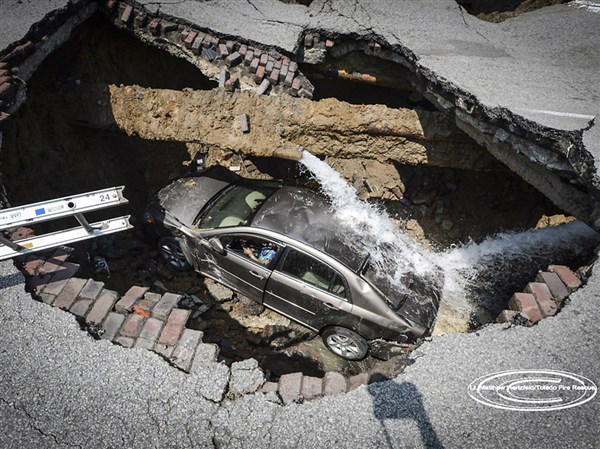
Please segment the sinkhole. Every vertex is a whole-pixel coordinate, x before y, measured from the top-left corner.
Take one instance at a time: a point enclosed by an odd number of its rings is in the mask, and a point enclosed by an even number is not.
[[[82,266],[83,276],[103,281],[106,286],[122,294],[132,285],[145,286],[158,293],[171,292],[183,295],[183,305],[193,310],[188,327],[203,331],[206,343],[219,343],[221,360],[230,363],[254,357],[272,379],[297,370],[316,377],[333,370],[348,375],[364,372],[392,377],[403,368],[413,345],[399,346],[387,361],[371,357],[359,362],[347,362],[329,353],[315,333],[195,273],[174,271],[158,254],[155,243],[142,234],[143,214],[147,201],[158,190],[192,170],[194,154],[207,153],[207,165],[221,164],[246,177],[257,179],[283,179],[286,183],[320,189],[322,183],[296,162],[278,159],[267,153],[235,151],[227,134],[232,122],[223,111],[229,97],[193,64],[141,42],[110,24],[98,14],[79,26],[66,44],[47,57],[28,83],[27,98],[4,133],[0,155],[3,185],[13,206],[124,184],[129,202],[120,213],[131,213],[135,230],[75,245],[74,259]],[[349,44],[344,55],[300,64],[300,68],[315,88],[310,106],[303,109],[299,124],[292,118],[298,114],[297,104],[287,94],[275,92],[264,101],[249,93],[237,99],[279,113],[259,117],[260,107],[248,111],[254,131],[260,132],[260,124],[275,120],[277,134],[314,150],[356,190],[358,197],[384,213],[403,232],[419,242],[425,250],[449,255],[452,249],[483,244],[500,232],[517,233],[556,226],[574,220],[484,150],[415,89],[420,84],[409,70],[397,63],[367,54]],[[588,263],[587,255],[554,253],[523,263],[499,260],[505,251],[497,249],[488,253],[491,270],[478,272],[470,291],[486,297],[476,310],[470,310],[470,331],[491,321],[506,304],[511,293],[522,288],[543,263],[565,263],[575,267]],[[195,113],[194,92],[210,96],[201,122],[194,122],[193,128],[214,124],[215,132],[196,139],[165,138],[149,139],[134,130],[155,118]],[[131,105],[138,101],[156,103],[127,111],[133,131],[120,128],[119,101]],[[387,117],[406,118],[405,128],[399,131],[380,125]],[[99,270],[94,261],[97,256],[107,261],[108,270]],[[55,230],[60,224],[45,224],[40,231]],[[169,90],[164,104],[156,93]],[[153,130],[157,135],[165,131],[160,125]]]

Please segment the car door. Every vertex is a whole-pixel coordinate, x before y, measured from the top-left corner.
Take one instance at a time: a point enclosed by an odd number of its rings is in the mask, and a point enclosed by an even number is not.
[[[294,248],[287,247],[284,257],[270,277],[265,290],[264,303],[268,307],[317,331],[326,326],[339,323],[351,313],[352,307],[349,296],[349,290],[345,280],[341,274],[330,266],[310,255]]]
[[[272,268],[276,261],[275,259],[282,246],[266,239],[255,236],[239,234],[226,234],[211,238],[219,240],[204,240],[201,244],[201,257],[197,258],[198,269],[201,273],[222,283],[253,300],[262,303],[265,286],[272,272]],[[270,245],[272,249],[268,259],[259,259],[262,250]],[[243,251],[245,247],[255,252],[254,258]]]

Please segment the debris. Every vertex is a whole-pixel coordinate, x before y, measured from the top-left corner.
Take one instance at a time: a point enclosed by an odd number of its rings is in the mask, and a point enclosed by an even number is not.
[[[96,256],[95,258],[94,256],[94,274],[99,275],[103,275],[107,277],[110,277],[110,270],[108,264],[108,263],[104,257],[100,256]]]
[[[249,116],[246,114],[242,114],[239,116],[240,122],[240,127],[243,133],[247,133],[250,131],[249,122]]]

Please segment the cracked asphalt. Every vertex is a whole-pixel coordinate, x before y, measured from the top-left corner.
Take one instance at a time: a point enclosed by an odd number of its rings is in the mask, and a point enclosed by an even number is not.
[[[391,448],[440,447],[596,448],[600,439],[597,417],[600,413],[600,398],[570,409],[548,412],[514,412],[487,407],[468,398],[467,387],[477,377],[508,369],[546,369],[577,373],[600,385],[600,274],[594,273],[587,286],[573,294],[563,311],[531,328],[492,325],[474,334],[458,334],[436,337],[413,353],[414,363],[394,380],[360,388],[348,394],[282,407],[260,394],[218,402],[225,373],[213,366],[200,374],[184,374],[155,354],[139,349],[125,349],[93,338],[80,328],[74,316],[35,301],[25,292],[23,278],[10,262],[1,262],[0,267],[0,448],[63,448],[268,447],[272,448],[385,447]],[[592,120],[599,114],[600,84],[596,81],[599,64],[600,13],[562,4],[497,24],[484,23],[466,14],[452,0],[410,1],[314,0],[310,7],[284,5],[274,0],[239,1],[140,1],[163,12],[227,34],[238,35],[290,51],[294,49],[304,28],[328,29],[334,32],[383,35],[388,41],[410,49],[420,65],[477,96],[487,106],[506,108],[542,125],[571,130],[588,128],[583,135],[585,147],[597,158],[600,153],[598,126]],[[24,35],[30,25],[66,1],[23,2],[0,0],[0,49]],[[30,7],[28,15],[18,13]]]

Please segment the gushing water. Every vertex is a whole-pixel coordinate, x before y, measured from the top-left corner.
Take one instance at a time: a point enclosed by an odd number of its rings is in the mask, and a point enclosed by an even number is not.
[[[538,269],[545,269],[548,264],[584,257],[600,240],[598,234],[581,222],[574,222],[555,227],[516,233],[504,233],[491,237],[480,243],[473,242],[441,252],[431,252],[393,225],[385,211],[358,199],[356,190],[346,182],[338,172],[316,157],[304,150],[300,161],[312,174],[321,185],[322,190],[331,200],[334,213],[351,231],[350,235],[360,235],[362,242],[366,243],[376,268],[400,291],[406,290],[403,280],[407,275],[413,275],[433,281],[443,272],[442,309],[449,309],[462,316],[465,322],[475,313],[482,308],[495,315],[504,307],[509,295],[523,288],[526,282],[532,280]],[[350,245],[358,243],[350,241]]]

